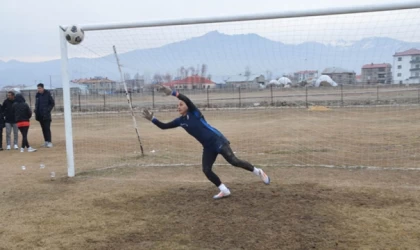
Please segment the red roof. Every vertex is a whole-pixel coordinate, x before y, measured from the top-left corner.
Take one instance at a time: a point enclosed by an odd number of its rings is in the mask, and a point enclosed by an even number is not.
[[[164,84],[166,86],[172,86],[180,84],[216,84],[210,80],[210,79],[196,75],[194,76],[190,76],[183,79],[179,80],[172,81]]]
[[[391,66],[391,64],[386,63],[380,64],[376,64],[370,63],[372,64],[367,64],[362,67],[362,69],[367,69],[382,68],[390,68]]]
[[[304,71],[299,71],[294,73],[297,74],[301,74],[312,73],[316,73],[319,71],[313,70],[306,70]]]
[[[420,50],[413,48],[406,51],[400,52],[395,53],[394,56],[394,57],[397,56],[405,56],[416,55],[420,55]]]

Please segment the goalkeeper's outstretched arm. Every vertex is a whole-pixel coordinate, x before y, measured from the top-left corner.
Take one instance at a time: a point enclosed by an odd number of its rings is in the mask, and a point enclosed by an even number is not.
[[[151,121],[158,127],[161,129],[168,129],[175,128],[180,126],[179,118],[176,119],[168,123],[164,123],[158,120],[157,118],[153,117]]]
[[[179,118],[175,119],[172,121],[168,123],[164,123],[160,121],[156,118],[154,117],[153,113],[146,109],[142,113],[144,118],[152,122],[158,127],[162,129],[168,129],[175,128],[180,126],[180,122]]]

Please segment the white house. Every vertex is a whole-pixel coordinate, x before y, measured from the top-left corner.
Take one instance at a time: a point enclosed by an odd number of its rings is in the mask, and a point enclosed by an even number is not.
[[[394,58],[393,63],[393,77],[394,75],[393,82],[395,84],[401,84],[420,83],[420,50],[414,48],[402,52],[398,52],[393,55]]]
[[[245,88],[261,88],[261,85],[265,85],[265,76],[263,75],[254,74],[252,75],[247,76],[241,75],[231,76],[227,81],[226,79],[226,84],[229,86]]]
[[[311,78],[317,78],[318,76],[318,71],[316,70],[306,70],[302,71],[299,71],[294,73],[294,78],[297,82],[301,82],[307,79]]]

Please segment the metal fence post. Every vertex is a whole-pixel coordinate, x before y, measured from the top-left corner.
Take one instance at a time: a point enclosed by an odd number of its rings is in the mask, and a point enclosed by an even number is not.
[[[155,97],[154,99],[155,94],[155,90],[156,89],[152,88],[152,106],[153,110],[155,107]]]
[[[271,105],[274,106],[273,95],[273,84],[271,84],[270,87],[271,103]]]
[[[81,96],[79,92],[78,94],[78,98],[79,112],[81,112]]]
[[[239,99],[239,107],[241,107],[241,88],[239,85],[238,89]]]
[[[207,87],[206,91],[207,89],[207,108],[210,108],[209,95],[209,90]]]

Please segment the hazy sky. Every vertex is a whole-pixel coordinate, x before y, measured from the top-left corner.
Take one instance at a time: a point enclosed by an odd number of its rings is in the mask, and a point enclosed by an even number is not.
[[[181,0],[174,1],[166,0],[141,1],[137,0],[75,0],[69,1],[47,0],[0,0],[0,33],[2,37],[0,41],[0,60],[7,61],[13,59],[23,61],[41,61],[59,58],[59,49],[58,26],[70,24],[102,23],[144,21],[187,18],[250,14],[255,13],[278,12],[292,10],[313,9],[350,6],[368,4],[380,4],[400,2],[402,0],[354,0],[350,1],[326,0],[298,0],[290,1],[268,0]]]

